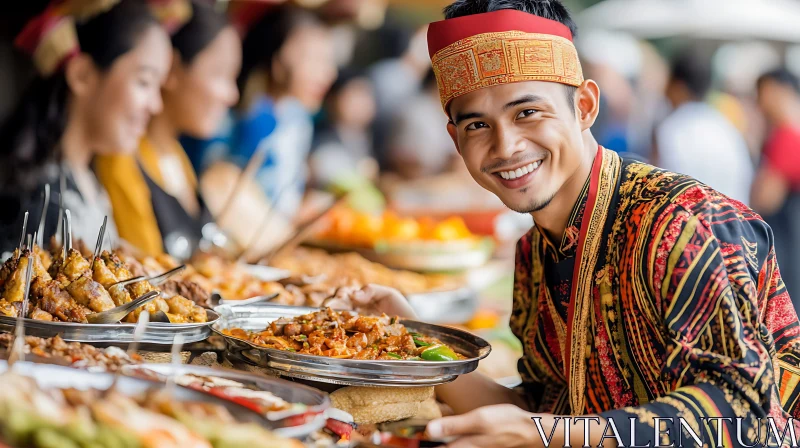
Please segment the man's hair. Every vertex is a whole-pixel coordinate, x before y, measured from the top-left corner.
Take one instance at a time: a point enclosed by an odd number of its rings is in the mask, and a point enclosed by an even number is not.
[[[797,76],[796,76],[787,69],[782,67],[770,71],[761,75],[757,81],[757,88],[761,88],[765,82],[770,81],[792,88],[795,93],[800,93],[800,81]]]
[[[558,0],[457,0],[444,9],[444,17],[448,19],[503,10],[517,10],[561,23],[569,29],[574,38],[577,32],[577,26],[566,7]],[[577,88],[573,86],[564,85],[567,101],[574,114],[575,110],[574,100]]]
[[[685,85],[691,93],[697,99],[703,99],[712,87],[712,76],[711,69],[708,58],[704,58],[692,50],[688,50],[679,54],[673,60],[671,68],[671,78],[673,82],[679,82]]]

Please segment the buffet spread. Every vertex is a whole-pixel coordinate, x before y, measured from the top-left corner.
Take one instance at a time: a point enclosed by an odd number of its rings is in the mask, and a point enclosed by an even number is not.
[[[492,349],[484,339],[458,328],[366,312],[351,297],[369,284],[398,288],[418,310],[435,301],[442,312],[428,321],[446,321],[458,310],[468,309],[477,298],[466,285],[458,264],[434,273],[420,265],[399,270],[381,263],[375,254],[400,242],[434,252],[467,253],[484,244],[457,219],[440,222],[412,220],[387,214],[371,220],[347,210],[333,210],[328,228],[306,247],[299,247],[270,260],[270,266],[251,265],[217,252],[198,252],[185,261],[167,255],[145,256],[125,247],[102,248],[102,229],[94,251],[83,241],[73,241],[66,218],[63,233],[45,245],[40,237],[23,235],[19,247],[7,256],[0,267],[0,388],[0,447],[205,447],[420,446],[419,418],[434,419],[442,414],[433,397],[433,387],[475,370]],[[205,353],[206,365],[186,364],[185,351]],[[322,250],[323,242],[339,244],[337,250]]]

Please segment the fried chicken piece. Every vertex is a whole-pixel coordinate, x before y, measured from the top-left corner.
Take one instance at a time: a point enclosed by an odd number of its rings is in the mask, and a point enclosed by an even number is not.
[[[86,259],[76,250],[72,249],[67,256],[67,257],[62,266],[59,267],[58,273],[62,274],[71,282],[73,282],[86,273],[91,270],[90,262]],[[51,273],[52,277],[56,277],[52,272]]]
[[[18,309],[15,303],[21,306],[21,302],[16,302],[12,303],[4,299],[0,299],[0,315],[11,317],[17,317],[18,313]]]
[[[38,254],[42,253],[47,254],[40,249],[37,250],[38,246],[35,246],[33,253],[34,253],[33,260],[34,260],[32,277],[41,277],[49,281],[52,278],[48,272],[46,267],[42,259]],[[51,263],[48,257],[48,267]]]
[[[34,306],[31,309],[29,313],[28,312],[28,317],[32,319],[46,321],[53,321],[55,320],[53,315]]]
[[[85,306],[95,312],[100,312],[108,310],[115,307],[114,303],[109,294],[101,285],[87,276],[81,276],[66,287],[67,292],[80,304]]]
[[[38,246],[34,246],[34,252],[36,256],[39,260],[45,270],[49,269],[53,261],[51,255],[46,251],[42,248]]]
[[[125,321],[129,323],[137,323],[140,314],[144,311],[148,312],[151,316],[159,311],[163,311],[165,313],[169,313],[169,307],[166,301],[163,298],[159,297],[143,306],[138,308],[126,316]]]
[[[170,279],[161,286],[161,290],[168,296],[180,295],[192,301],[197,305],[207,308],[211,307],[209,290],[203,288],[202,286],[195,282],[187,280],[176,280]]]
[[[19,249],[15,249],[11,257],[3,263],[2,267],[0,267],[0,291],[2,291],[3,286],[6,284],[13,274],[17,267],[20,257],[20,253]]]
[[[25,251],[20,257],[17,262],[17,266],[11,274],[5,285],[3,293],[3,298],[10,302],[22,302],[24,299],[24,293],[26,280],[25,275],[28,264],[27,251]]]
[[[130,294],[124,286],[115,284],[119,281],[112,271],[108,267],[102,258],[98,258],[94,263],[93,280],[101,284],[108,291],[115,306],[119,306],[129,302],[132,300]]]
[[[94,261],[92,276],[93,280],[101,284],[105,288],[107,288],[118,281],[116,276],[108,267],[105,261],[101,258],[99,258]]]
[[[61,321],[70,322],[87,323],[86,316],[92,312],[86,307],[79,304],[64,290],[60,286],[56,280],[44,280],[38,277],[32,282],[31,289],[32,296],[36,298],[36,302],[41,309],[51,314]]]
[[[207,312],[201,307],[197,306],[194,302],[179,295],[176,295],[166,300],[169,307],[169,313],[172,314],[179,315],[187,319],[187,322],[192,322],[201,323],[207,321]]]

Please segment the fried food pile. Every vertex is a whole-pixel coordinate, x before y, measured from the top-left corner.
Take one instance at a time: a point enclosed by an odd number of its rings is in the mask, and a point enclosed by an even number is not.
[[[282,438],[253,423],[241,423],[224,407],[210,403],[177,401],[164,391],[150,392],[141,396],[128,396],[116,391],[108,393],[93,389],[84,390],[70,389],[41,389],[33,379],[13,373],[4,373],[0,378],[5,387],[0,390],[0,438],[12,446],[41,448],[58,447],[131,448],[215,448],[247,446],[253,448],[286,448],[303,447],[300,442]]]
[[[186,293],[196,296],[202,294],[197,290],[186,291],[186,285],[195,285],[208,295],[215,290],[227,300],[242,300],[262,295],[268,295],[282,291],[282,287],[279,283],[262,281],[246,271],[243,266],[236,262],[226,260],[216,255],[199,252],[192,257],[187,264],[187,269],[176,277],[175,288],[176,293],[182,294]],[[126,262],[131,265],[137,265],[141,267],[141,275],[150,275],[171,269],[181,264],[168,255],[160,255],[155,257],[145,256],[135,258],[126,256]]]
[[[341,359],[380,360],[452,361],[465,358],[437,339],[408,331],[398,318],[385,315],[378,317],[356,315],[347,311],[337,312],[328,307],[319,311],[290,319],[282,318],[271,323],[263,332],[250,332],[236,328],[223,330],[224,334],[249,341],[254,344],[262,347]]]
[[[135,277],[115,254],[105,251],[92,263],[74,249],[53,261],[45,252],[34,248],[32,281],[30,287],[30,305],[27,310],[27,317],[39,320],[86,323],[87,315],[105,311],[126,303],[146,293],[157,289],[145,280],[124,286],[116,283]],[[21,251],[16,250],[12,256],[0,269],[0,315],[15,317],[19,314],[24,297],[25,277],[30,250]],[[139,314],[143,311],[153,314],[159,311],[165,312],[173,323],[207,322],[206,310],[176,293],[164,299],[163,295],[132,312],[122,321],[133,323],[137,321]]]
[[[102,349],[90,345],[77,342],[66,342],[58,336],[51,338],[42,338],[31,336],[25,336],[26,346],[25,352],[34,355],[79,368],[97,369],[110,372],[116,372],[126,365],[137,364],[143,362],[137,354],[130,356],[123,350],[113,346]],[[0,335],[0,349],[11,350],[15,336],[11,334],[5,333]]]
[[[275,259],[272,264],[276,267],[287,270],[298,275],[314,277],[324,276],[324,283],[333,287],[359,287],[369,284],[378,284],[395,288],[405,294],[415,294],[439,290],[450,290],[460,288],[463,284],[463,279],[457,276],[444,275],[421,274],[408,271],[394,270],[380,264],[369,261],[357,253],[331,254],[321,250],[298,248],[292,254]]]

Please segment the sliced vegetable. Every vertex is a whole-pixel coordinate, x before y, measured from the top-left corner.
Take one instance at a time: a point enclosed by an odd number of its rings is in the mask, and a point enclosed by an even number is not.
[[[423,360],[432,361],[454,361],[458,359],[458,355],[448,347],[444,345],[435,345],[425,349],[420,356]]]
[[[392,358],[397,359],[402,359],[402,356],[398,354],[390,352],[387,352],[386,355]]]
[[[419,347],[427,347],[433,345],[422,340],[417,338],[418,337],[413,337],[413,340],[416,346]]]

